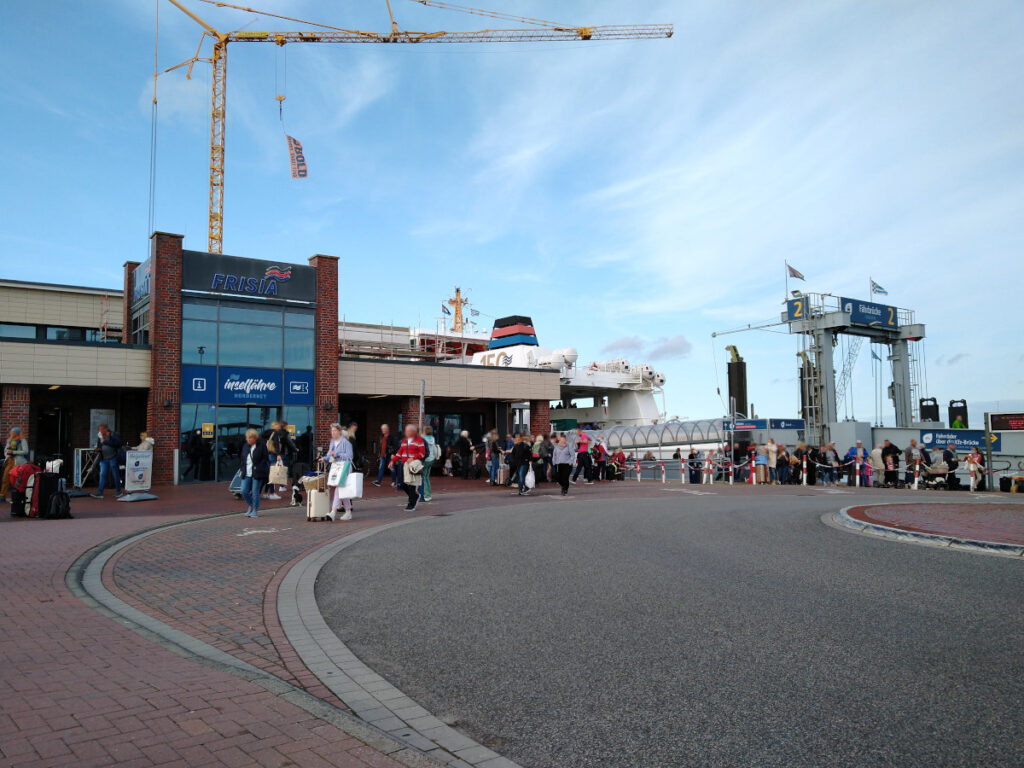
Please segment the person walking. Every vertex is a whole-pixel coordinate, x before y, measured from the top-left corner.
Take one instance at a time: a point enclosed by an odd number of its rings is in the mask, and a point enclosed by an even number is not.
[[[570,474],[572,470],[573,460],[573,453],[564,436],[559,436],[553,450],[552,456],[555,478],[561,487],[561,496],[567,495],[570,483]]]
[[[383,423],[380,428],[381,436],[379,456],[379,463],[377,479],[372,484],[380,488],[383,479],[384,473],[390,468],[392,480],[392,487],[397,487],[397,472],[393,461],[393,457],[399,446],[399,440],[397,436],[391,434],[389,425]]]
[[[766,449],[768,472],[768,481],[772,484],[777,484],[777,469],[778,447],[773,438],[770,437],[766,445]]]
[[[423,462],[426,455],[426,444],[419,435],[416,425],[408,424],[405,428],[405,435],[391,460],[393,469],[397,472],[401,472],[402,482],[401,486],[407,494],[408,502],[405,511],[415,511],[419,500],[419,487],[422,482]]]
[[[241,494],[247,505],[245,516],[250,517],[257,517],[260,503],[262,485],[268,480],[270,465],[269,452],[265,440],[261,439],[260,433],[255,428],[248,428],[245,434],[245,440],[240,453],[240,470],[242,477]]]
[[[456,447],[460,461],[460,474],[463,480],[469,479],[470,473],[470,468],[472,464],[473,448],[468,430],[462,430],[459,438],[456,442]]]
[[[430,480],[430,475],[434,464],[439,454],[436,441],[433,435],[433,428],[429,425],[425,425],[423,429],[423,438],[426,448],[425,456],[423,463],[422,481],[419,490],[419,501],[428,502],[432,500]]]
[[[491,486],[496,486],[498,483],[498,476],[502,458],[502,449],[499,440],[497,430],[492,430],[488,435],[486,446],[489,476]]]
[[[518,496],[526,495],[530,492],[526,485],[526,478],[532,463],[533,455],[532,444],[527,436],[518,436],[512,450],[512,461],[516,469],[516,475],[518,483]]]
[[[348,461],[350,465],[350,472],[354,454],[352,445],[339,423],[335,423],[330,426],[331,438],[324,460],[333,466],[333,464]],[[330,514],[331,520],[338,520],[347,521],[352,519],[352,503],[350,499],[341,497],[341,490],[344,486],[343,482],[333,488]],[[343,506],[346,511],[339,518],[338,514]]]
[[[10,473],[16,467],[26,464],[28,460],[29,449],[27,440],[22,436],[20,427],[12,427],[9,432],[9,437],[4,446],[4,461],[2,473],[2,483],[0,483],[0,500],[7,502],[11,501],[9,495],[11,490]]]
[[[606,444],[604,435],[600,434],[594,446],[594,456],[596,464],[594,475],[596,480],[601,481],[606,480],[606,469],[610,454]]]
[[[550,435],[544,433],[540,442],[539,449],[537,452],[542,464],[542,474],[540,479],[545,482],[554,481],[552,455],[553,457],[554,445]]]
[[[576,468],[570,481],[575,485],[582,471],[585,484],[592,484],[591,470],[590,441],[588,436],[584,433],[582,429],[577,428],[576,433]]]
[[[94,450],[99,456],[99,483],[97,492],[90,494],[91,497],[102,499],[107,479],[111,478],[116,498],[124,495],[118,464],[118,454],[122,444],[120,437],[105,424],[99,424],[98,429],[98,439]]]

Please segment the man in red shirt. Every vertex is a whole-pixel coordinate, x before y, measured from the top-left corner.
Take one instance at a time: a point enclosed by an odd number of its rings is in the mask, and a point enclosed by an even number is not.
[[[419,487],[422,482],[423,462],[426,455],[426,444],[420,436],[416,425],[410,424],[405,427],[405,435],[397,451],[391,459],[391,465],[401,472],[402,481],[401,486],[406,492],[408,497],[408,504],[404,511],[414,511],[418,503]]]

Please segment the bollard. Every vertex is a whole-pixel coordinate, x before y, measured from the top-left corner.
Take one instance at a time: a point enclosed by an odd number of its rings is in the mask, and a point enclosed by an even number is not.
[[[637,480],[639,482],[641,481],[641,477],[642,469],[640,461],[638,460],[636,464]]]
[[[973,461],[968,460],[969,471],[970,475],[970,491],[973,492],[976,490],[976,486],[977,482],[975,470],[975,465]]]
[[[757,485],[756,476],[756,463],[752,463],[749,459],[748,462],[749,470],[749,484],[753,485]]]
[[[807,485],[807,459],[806,454],[802,458],[802,485],[805,486]]]
[[[731,460],[729,463],[729,484],[731,487],[734,483],[734,464]]]
[[[660,463],[662,483],[665,484],[666,482],[666,470],[664,462]]]
[[[856,472],[855,481],[855,487],[860,487],[861,477],[861,463],[858,455],[855,459],[855,468]]]
[[[920,465],[920,458],[915,459],[915,465],[913,487],[914,490],[918,490],[919,485]]]
[[[687,484],[688,480],[688,461],[680,460],[681,476],[681,484]]]

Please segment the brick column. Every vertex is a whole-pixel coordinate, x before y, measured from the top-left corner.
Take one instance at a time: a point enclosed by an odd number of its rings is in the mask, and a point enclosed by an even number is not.
[[[551,426],[550,411],[550,402],[546,400],[530,400],[530,430],[533,435],[550,433]]]
[[[34,450],[32,440],[33,436],[30,421],[30,387],[26,385],[10,384],[4,384],[0,390],[0,440],[5,441],[9,438],[9,432],[12,427],[20,427],[22,437],[28,441],[30,450]]]
[[[123,264],[124,276],[123,274],[122,343],[126,344],[131,342],[131,299],[133,291],[133,272],[140,264],[139,262],[127,261]]]
[[[319,254],[310,258],[308,263],[316,269],[315,371],[315,384],[314,445],[326,447],[330,436],[330,426],[338,417],[339,385],[338,300],[338,257]]]
[[[155,232],[151,238],[150,321],[151,371],[147,410],[146,429],[155,442],[153,483],[173,483],[173,451],[178,445],[180,416],[181,315],[182,254],[182,235]]]
[[[419,426],[419,396],[410,396],[408,397],[400,398],[400,412],[402,416],[403,432],[404,436],[404,426],[410,423]]]

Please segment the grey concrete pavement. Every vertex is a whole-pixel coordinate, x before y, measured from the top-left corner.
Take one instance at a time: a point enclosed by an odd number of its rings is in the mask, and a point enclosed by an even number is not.
[[[663,499],[524,502],[521,506],[435,518],[380,533],[346,549],[321,572],[316,596],[328,625],[364,662],[439,718],[523,766],[1016,766],[1022,763],[1024,687],[1024,567],[1020,562],[899,544],[840,532],[821,523],[819,517],[848,499],[820,494],[750,497],[685,495],[666,491]]]

